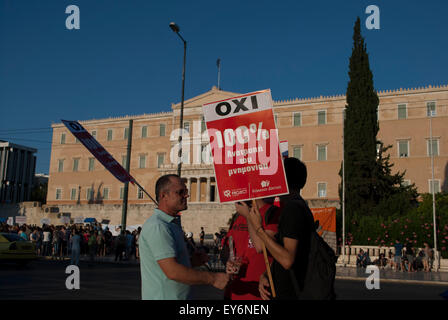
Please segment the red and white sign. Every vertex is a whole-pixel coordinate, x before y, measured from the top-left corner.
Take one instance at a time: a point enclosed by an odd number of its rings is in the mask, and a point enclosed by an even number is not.
[[[88,132],[76,121],[71,121],[61,120],[64,124],[70,131],[95,157],[101,164],[119,180],[124,183],[129,182],[134,183],[134,178],[116,161],[108,151],[106,151],[102,145],[98,143],[96,139]]]
[[[19,225],[22,225],[27,223],[27,217],[25,216],[16,216],[15,219],[15,223]]]
[[[276,196],[289,193],[286,181],[282,158],[280,153],[278,136],[272,109],[272,100],[270,90],[263,90],[224,100],[210,103],[203,105],[203,110],[210,142],[219,198],[221,202],[239,201]]]

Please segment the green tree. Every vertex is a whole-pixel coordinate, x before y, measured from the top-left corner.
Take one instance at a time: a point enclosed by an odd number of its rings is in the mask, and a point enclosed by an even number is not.
[[[390,155],[386,153],[391,146],[384,147],[383,143],[377,139],[379,128],[377,113],[379,101],[373,82],[373,77],[369,64],[369,59],[364,41],[361,35],[360,18],[355,23],[353,39],[354,43],[349,65],[349,81],[346,94],[347,102],[344,123],[345,190],[345,204],[348,223],[352,220],[357,220],[362,216],[389,216],[393,214],[403,214],[416,206],[417,190],[414,184],[409,186],[403,186],[405,172],[392,174],[393,165],[390,161]]]
[[[354,27],[352,54],[350,58],[349,69],[349,81],[346,94],[347,102],[344,123],[344,141],[346,209],[347,214],[351,216],[357,213],[370,214],[376,203],[374,188],[375,175],[378,171],[377,164],[377,141],[376,137],[379,130],[377,115],[379,100],[373,84],[373,76],[369,64],[369,60],[364,41],[362,35],[359,16]]]

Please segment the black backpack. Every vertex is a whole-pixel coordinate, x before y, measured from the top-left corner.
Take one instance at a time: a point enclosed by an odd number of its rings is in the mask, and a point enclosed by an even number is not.
[[[304,285],[301,291],[299,287],[293,271],[290,268],[290,272],[293,282],[297,297],[302,300],[334,300],[336,296],[334,289],[334,284],[336,272],[336,264],[337,258],[334,251],[323,239],[316,231],[312,231],[310,237],[310,249],[308,262]]]
[[[336,273],[336,264],[337,258],[334,251],[323,239],[316,231],[319,228],[318,221],[314,225],[315,229],[310,232],[310,247],[305,277],[302,288],[299,287],[298,282],[292,269],[289,269],[297,298],[301,300],[333,300],[337,298],[334,290],[334,285]],[[305,200],[301,199],[298,201],[303,201],[305,206],[309,210]]]

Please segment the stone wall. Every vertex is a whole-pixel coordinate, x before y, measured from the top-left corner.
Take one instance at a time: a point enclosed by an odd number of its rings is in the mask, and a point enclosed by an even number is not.
[[[4,217],[27,216],[27,225],[41,225],[41,219],[47,218],[51,220],[50,224],[57,225],[63,224],[60,217],[65,216],[71,217],[72,222],[75,217],[94,218],[99,222],[103,220],[110,220],[109,225],[121,225],[122,213],[122,206],[111,204],[86,204],[72,205],[68,204],[54,205],[42,205],[38,202],[24,202],[16,205],[0,204],[0,217]],[[227,230],[229,221],[232,215],[235,211],[233,202],[229,204],[211,203],[190,203],[187,210],[182,212],[181,221],[185,232],[192,232],[195,240],[198,240],[201,227],[204,227],[205,234],[213,234],[220,231],[223,228]],[[143,225],[146,220],[152,215],[154,208],[154,204],[129,204],[127,214],[127,226],[136,225]],[[308,200],[310,207],[324,207],[337,206],[336,202]],[[322,236],[332,248],[336,249],[336,234],[333,232],[326,232]]]
[[[16,205],[12,205],[4,204],[0,205],[0,217],[5,217],[26,216],[28,225],[41,225],[41,219],[47,218],[51,220],[50,223],[56,225],[61,224],[61,216],[69,216],[72,220],[77,217],[94,218],[100,222],[103,220],[110,220],[109,224],[114,225],[120,225],[122,217],[122,205],[94,204],[68,205],[62,205],[52,206],[42,205],[38,202],[24,202]],[[234,212],[234,204],[220,204],[216,203],[198,204],[193,203],[188,205],[188,209],[182,213],[182,226],[186,232],[192,232],[197,239],[200,232],[200,227],[203,226],[206,233],[213,234],[223,228],[227,229],[229,220]],[[142,225],[152,214],[155,206],[152,204],[131,204],[128,206],[127,219],[127,225]]]

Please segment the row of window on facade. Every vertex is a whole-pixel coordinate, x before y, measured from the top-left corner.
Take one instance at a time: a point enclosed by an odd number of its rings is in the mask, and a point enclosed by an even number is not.
[[[145,154],[143,155],[139,155],[139,168],[143,169],[146,168],[147,164],[147,155]],[[159,168],[164,164],[165,160],[165,153],[158,153],[157,156],[157,168]],[[73,161],[72,171],[74,172],[78,172],[79,170],[79,166],[81,158],[74,158]],[[94,171],[95,167],[95,158],[89,158],[88,161],[88,171]],[[60,172],[64,172],[64,167],[65,159],[59,159],[58,162],[58,166],[57,171]],[[127,158],[124,154],[121,163],[124,168],[126,168],[126,164]]]
[[[148,126],[146,125],[141,127],[140,128],[140,138],[149,138],[148,131]],[[106,129],[106,141],[110,141],[114,140],[114,129]],[[159,124],[159,137],[166,137],[166,124]],[[127,140],[129,135],[129,127],[118,129],[115,130],[122,130],[123,134],[121,136],[123,140]],[[64,131],[61,135],[60,144],[66,144],[66,139],[67,135]],[[184,130],[190,133],[190,122],[186,121],[182,124],[184,124]],[[98,130],[91,130],[91,134],[94,138],[98,140]],[[206,129],[204,120],[202,120],[201,125],[201,133]],[[75,143],[79,143],[78,139],[75,138]]]
[[[95,196],[95,189],[89,186],[86,190],[86,195],[85,200],[90,201],[110,200],[111,188],[107,187],[103,187],[102,191],[98,190]],[[81,200],[81,188],[80,187],[76,188],[70,188],[70,200]],[[63,190],[62,188],[56,188],[56,200],[62,200]],[[138,188],[137,193],[137,199],[144,199],[144,193],[142,189]],[[120,192],[119,199],[123,201],[124,195],[124,187],[120,187]]]
[[[101,193],[98,189],[98,192],[95,198],[95,193],[94,188],[88,187],[86,190],[86,201],[92,201],[109,200],[110,198],[111,188],[106,187],[102,189]],[[317,198],[327,198],[327,182],[317,182]],[[428,180],[429,191],[427,192],[432,193],[432,192],[437,193],[441,192],[439,178],[434,180]],[[81,188],[80,187],[76,188],[71,188],[70,195],[70,200],[76,200],[80,199],[80,194]],[[62,188],[56,188],[56,200],[62,200]],[[144,192],[138,187],[137,194],[137,199],[144,199]],[[124,195],[124,187],[120,187],[120,192],[119,199],[123,201]],[[402,185],[406,186],[411,184],[411,180],[404,180]]]
[[[410,141],[408,140],[400,140],[397,142],[398,148],[398,157],[403,158],[411,157],[410,156]],[[439,140],[438,138],[436,139],[427,139],[427,156],[439,156]]]
[[[89,186],[86,190],[86,195],[85,200],[90,201],[110,200],[111,188],[107,187],[103,187],[102,191],[98,190],[95,196],[95,189]],[[318,182],[317,185],[317,195],[319,198],[323,198],[327,197],[327,182]],[[81,188],[80,187],[76,188],[70,188],[70,200],[81,200]],[[62,196],[63,196],[63,188],[56,188],[56,193],[55,200],[63,200]],[[144,192],[138,187],[137,194],[137,199],[144,199]],[[119,199],[123,201],[124,195],[124,187],[120,187],[120,192]]]
[[[397,119],[407,119],[408,115],[407,109],[407,104],[397,104]],[[436,116],[436,101],[426,102],[426,114],[428,117],[432,116],[432,117]],[[323,125],[327,124],[327,110],[318,110],[317,113],[317,125]],[[294,127],[298,127],[302,126],[302,112],[293,112],[292,118],[293,116],[292,122]],[[278,124],[278,116],[276,113],[274,116],[275,123]],[[378,109],[377,117],[379,120],[379,107]],[[345,113],[345,108],[343,112]]]
[[[410,156],[410,140],[398,140],[398,157],[404,158]],[[427,139],[427,155],[439,156],[439,139]],[[327,161],[327,145],[317,145],[317,161]],[[303,146],[292,147],[292,156],[301,160],[303,160],[303,151],[302,153]],[[138,168],[143,169],[147,167],[147,154],[139,155],[138,162]],[[157,153],[157,168],[160,168],[165,162],[166,153]],[[72,172],[79,172],[79,166],[80,158],[74,158],[73,163]],[[88,158],[88,171],[94,171],[95,165],[95,158]],[[58,172],[64,172],[64,167],[65,159],[60,159],[58,162]],[[183,159],[185,162],[189,163],[189,152],[184,150]],[[126,156],[122,156],[121,164],[126,169]],[[204,145],[202,151],[203,151],[205,147]]]
[[[114,129],[107,129],[106,134],[106,141],[110,141],[114,140]],[[164,124],[159,124],[159,136],[162,137],[166,136],[166,125]],[[142,126],[141,129],[141,138],[147,138],[148,136],[148,126]],[[126,128],[122,128],[123,132],[122,138],[123,140],[127,140],[129,135],[129,129],[127,126]],[[66,139],[67,135],[64,131],[62,134],[61,132],[60,144],[66,144]],[[91,134],[94,138],[98,140],[98,130],[93,130],[92,129]],[[75,138],[75,142],[78,143],[78,139]]]
[[[407,109],[407,104],[397,104],[397,111],[398,119],[407,119],[408,115]],[[327,124],[327,110],[318,110],[317,113],[317,125],[323,125]],[[293,117],[292,121],[294,127],[298,127],[302,126],[302,112],[293,112]],[[428,102],[426,107],[427,111],[427,116],[436,116],[436,102]],[[140,138],[148,138],[148,126],[143,126],[140,128],[141,132]],[[166,136],[166,124],[159,124],[159,136],[162,137]],[[107,141],[112,141],[114,134],[114,129],[107,129],[106,138]],[[129,128],[122,128],[123,132],[122,136],[124,140],[128,139]],[[60,144],[66,144],[66,132],[61,134]],[[190,133],[190,122],[186,121],[184,123],[184,130]],[[206,128],[205,123],[202,117],[201,124],[201,132],[205,131]],[[91,135],[97,140],[97,130],[92,130]],[[278,125],[278,115],[274,113],[274,119],[276,124]],[[77,143],[79,142],[76,138],[75,140]]]
[[[433,156],[439,156],[439,138],[435,139],[427,139],[427,156],[435,155]],[[398,157],[409,157],[409,140],[398,140]],[[327,145],[317,145],[317,161],[327,161]],[[302,152],[303,146],[296,146],[292,148],[292,156],[301,160],[303,160],[303,154]]]

